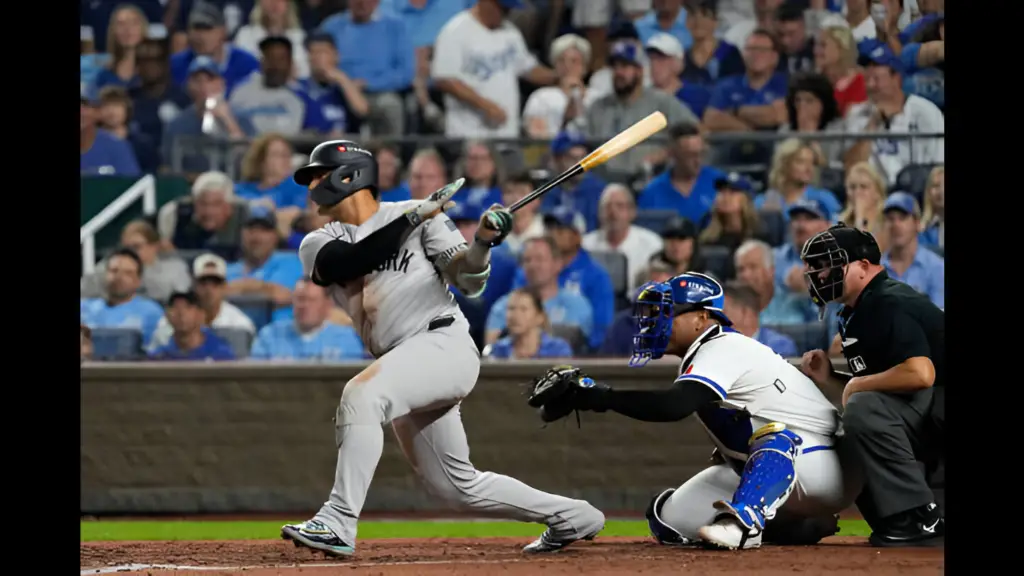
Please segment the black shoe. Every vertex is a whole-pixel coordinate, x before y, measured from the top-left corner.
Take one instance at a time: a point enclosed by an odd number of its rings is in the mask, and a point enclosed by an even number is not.
[[[882,528],[874,531],[869,538],[870,545],[878,547],[919,547],[940,546],[944,545],[944,519],[937,505],[933,503],[923,507],[915,509],[884,519]]]

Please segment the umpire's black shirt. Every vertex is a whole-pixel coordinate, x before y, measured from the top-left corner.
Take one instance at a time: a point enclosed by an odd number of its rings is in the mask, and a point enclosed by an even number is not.
[[[935,367],[934,387],[944,387],[945,365],[944,312],[932,303],[928,297],[902,282],[892,280],[884,270],[869,282],[853,306],[844,306],[839,315],[839,326],[844,355],[854,376],[865,376],[883,372],[913,357],[928,357]],[[944,419],[944,391],[934,393],[933,417]]]

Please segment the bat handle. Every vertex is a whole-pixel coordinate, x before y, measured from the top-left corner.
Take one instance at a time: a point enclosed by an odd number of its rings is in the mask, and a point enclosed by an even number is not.
[[[572,167],[541,187],[533,191],[510,206],[508,210],[513,213],[538,198],[567,180],[583,172],[584,168],[579,163]]]

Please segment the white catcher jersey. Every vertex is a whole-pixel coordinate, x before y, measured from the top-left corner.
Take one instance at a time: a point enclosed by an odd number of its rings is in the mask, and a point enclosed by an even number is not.
[[[379,357],[407,338],[425,329],[432,320],[448,314],[465,323],[464,317],[440,272],[434,267],[434,260],[446,252],[455,252],[466,244],[462,234],[448,216],[440,214],[414,229],[401,247],[373,272],[343,286],[333,285],[328,288],[329,295],[352,317],[354,327],[373,356]],[[382,202],[377,212],[360,226],[333,222],[308,234],[301,243],[299,253],[306,278],[312,274],[318,252],[326,244],[336,238],[353,244],[398,218],[420,203],[416,200],[396,203]]]
[[[741,460],[746,460],[748,442],[754,430],[769,422],[781,422],[798,434],[805,433],[804,450],[831,445],[840,423],[839,413],[811,380],[790,363],[766,346],[737,332],[716,325],[705,332],[687,351],[681,364],[677,381],[695,381],[711,388],[722,398],[716,405],[698,410],[698,417],[724,455]]]

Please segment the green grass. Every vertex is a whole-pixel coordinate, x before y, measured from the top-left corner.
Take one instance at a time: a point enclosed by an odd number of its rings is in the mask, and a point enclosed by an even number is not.
[[[100,521],[81,521],[81,542],[97,541],[152,540],[222,540],[277,539],[283,521]],[[359,523],[359,536],[360,540],[387,538],[427,538],[536,537],[543,529],[539,525],[514,522],[491,522],[365,521]],[[645,520],[610,521],[601,535],[610,536],[642,537],[650,535]],[[863,520],[842,520],[840,535],[867,536],[871,531]]]

